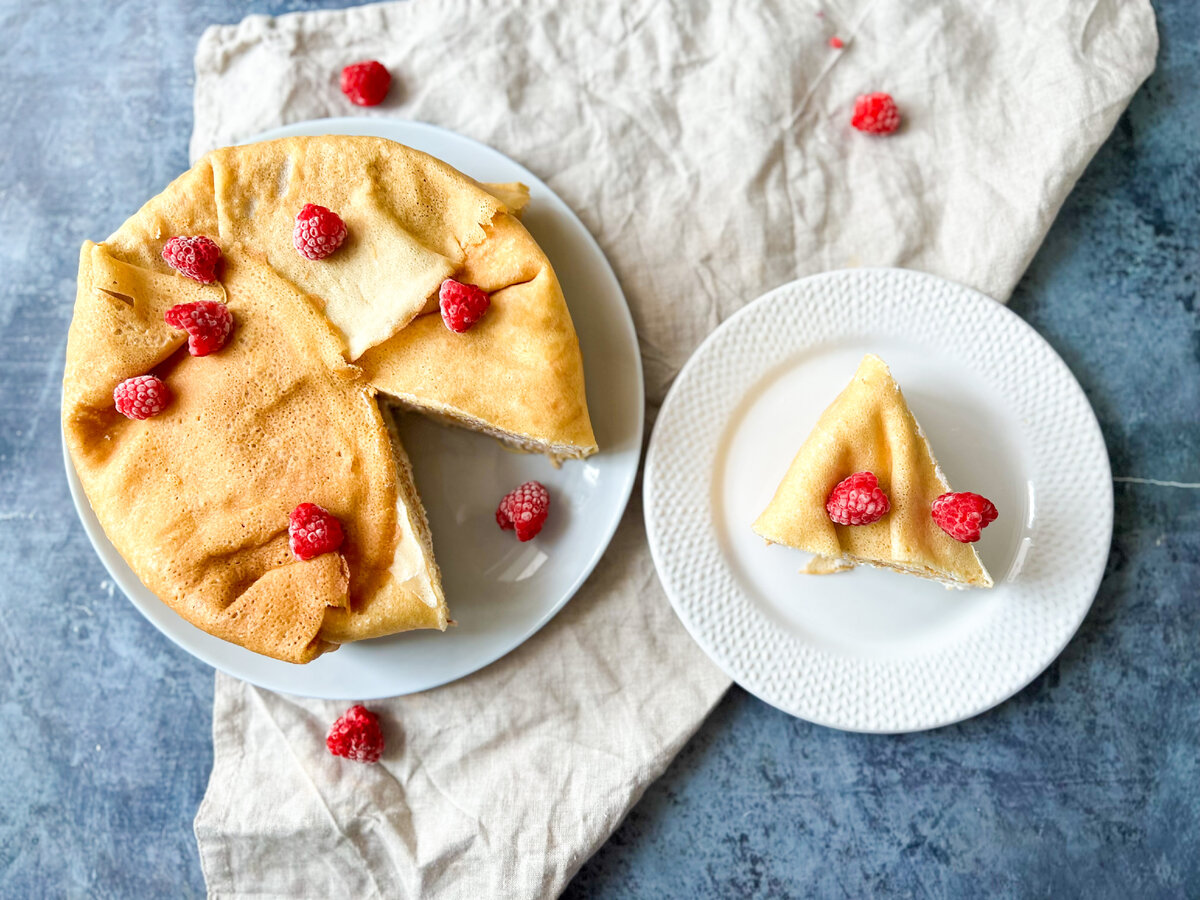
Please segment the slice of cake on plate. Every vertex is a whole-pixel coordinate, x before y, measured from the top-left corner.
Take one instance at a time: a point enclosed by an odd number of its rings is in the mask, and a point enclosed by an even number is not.
[[[850,383],[820,417],[816,425],[798,451],[768,506],[753,524],[754,531],[767,540],[814,554],[806,572],[823,575],[863,563],[935,580],[957,587],[991,587],[993,582],[971,543],[995,516],[995,508],[978,494],[954,494],[934,457],[930,445],[883,360],[867,354]]]

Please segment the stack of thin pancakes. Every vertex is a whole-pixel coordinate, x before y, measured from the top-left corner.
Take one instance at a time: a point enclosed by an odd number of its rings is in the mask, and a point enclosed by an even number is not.
[[[213,151],[146,205],[104,243],[83,245],[64,379],[63,420],[67,445],[84,490],[107,536],[145,585],[184,618],[214,635],[278,659],[303,663],[342,643],[419,628],[445,628],[449,620],[425,515],[386,399],[558,459],[584,457],[597,450],[588,414],[579,344],[558,281],[544,254],[516,217],[529,196],[521,185],[480,185],[446,164],[394,142],[368,137],[330,136],[288,139]],[[220,352],[200,359],[187,354],[185,334],[165,324],[164,312],[176,304],[206,299],[226,302],[235,320],[232,338]],[[347,537],[340,551],[299,562],[288,547],[288,514],[301,502],[314,502],[339,517]],[[307,202],[329,207],[347,223],[348,240],[332,257],[314,262],[298,254],[291,241],[295,215]],[[203,234],[221,246],[225,266],[217,283],[205,286],[171,271],[160,254],[170,236]],[[467,334],[452,333],[437,314],[437,290],[446,277],[477,285],[491,295],[490,311]],[[163,413],[144,421],[126,419],[114,409],[113,388],[127,378],[152,373],[165,380],[175,398]]]

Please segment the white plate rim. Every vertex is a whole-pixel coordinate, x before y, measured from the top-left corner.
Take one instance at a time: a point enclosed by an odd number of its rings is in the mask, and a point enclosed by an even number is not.
[[[777,709],[818,725],[844,731],[868,734],[902,734],[935,729],[965,721],[995,708],[1028,686],[1054,662],[1074,637],[1091,608],[1106,571],[1113,530],[1114,498],[1110,459],[1099,422],[1083,388],[1060,355],[1031,325],[1003,304],[969,287],[921,271],[888,267],[864,267],[828,271],[800,278],[771,289],[731,315],[704,339],[678,373],[658,413],[646,453],[643,496],[648,541],[658,577],[681,623],[712,661],[745,690]],[[663,536],[672,519],[662,516],[663,500],[660,491],[665,424],[670,422],[669,414],[721,337],[754,315],[761,307],[795,290],[822,285],[834,279],[855,279],[889,276],[927,285],[931,289],[950,290],[988,315],[995,315],[1016,328],[1024,340],[1054,358],[1072,401],[1086,411],[1086,437],[1095,453],[1092,461],[1104,475],[1092,485],[1103,502],[1099,532],[1103,549],[1097,565],[1081,579],[1079,595],[1086,597],[1050,651],[1010,691],[954,715],[910,727],[878,728],[804,713],[746,677],[743,661],[729,658],[719,650],[693,614],[691,604],[672,575],[671,562],[663,546]],[[711,485],[713,474],[708,458],[701,463],[709,468],[707,479]]]
[[[395,691],[372,689],[349,691],[330,686],[329,690],[290,691],[286,679],[252,677],[235,667],[219,661],[202,649],[206,642],[216,641],[235,656],[252,652],[216,639],[178,615],[146,588],[107,538],[84,493],[62,432],[61,437],[65,472],[71,497],[84,530],[110,577],[140,613],[164,636],[190,655],[224,673],[270,690],[317,699],[341,700],[350,699],[370,700],[422,692],[446,685],[477,672],[517,649],[553,619],[578,591],[606,553],[631,498],[641,460],[645,423],[645,381],[639,341],[624,291],[601,247],[571,207],[540,178],[516,161],[480,141],[430,123],[392,118],[364,117],[341,117],[298,122],[271,129],[240,143],[249,144],[286,137],[343,134],[377,136],[407,144],[416,136],[457,142],[479,154],[500,160],[536,193],[543,193],[590,249],[612,296],[622,302],[612,304],[614,318],[630,348],[636,383],[636,432],[630,443],[634,449],[619,487],[620,499],[601,529],[589,524],[600,536],[593,552],[579,568],[568,589],[516,638],[499,646],[495,652],[482,655],[460,671]],[[354,644],[343,646],[338,653],[352,649]]]

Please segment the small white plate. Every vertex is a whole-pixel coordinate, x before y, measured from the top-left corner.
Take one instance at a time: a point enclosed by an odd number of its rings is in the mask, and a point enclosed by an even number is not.
[[[402,417],[400,429],[430,521],[447,600],[457,625],[444,632],[415,632],[346,645],[303,667],[273,660],[211,636],[177,616],[144,586],[108,541],[85,497],[69,457],[65,463],[73,499],[91,541],[114,580],[138,608],[165,635],[198,658],[223,671],[263,687],[299,695],[333,699],[370,699],[427,690],[470,674],[513,650],[550,620],[573,595],[603,555],[628,503],[639,462],[644,420],[644,384],[635,330],[623,293],[602,251],[577,217],[547,185],[518,163],[471,139],[427,124],[395,120],[346,118],[299,123],[262,134],[255,141],[295,135],[366,134],[388,138],[434,155],[482,182],[525,182],[532,196],[522,220],[549,257],[562,284],[579,337],[584,361],[590,412],[600,451],[587,461],[567,461],[557,470],[545,458],[512,452],[488,437],[434,424],[415,415]],[[533,478],[547,485],[553,508],[543,532],[525,545],[495,525],[494,510],[505,491]]]
[[[1100,584],[1111,541],[1113,502],[1109,462],[1099,426],[1082,389],[1052,348],[1012,311],[973,290],[918,272],[888,269],[836,271],[793,282],[763,296],[722,324],[689,360],[662,406],[648,452],[644,490],[648,533],[658,573],[680,619],[707,654],[744,688],[786,712],[829,727],[866,732],[904,732],[936,727],[972,717],[1013,695],[1053,662],[1080,625]],[[911,576],[865,568],[830,576],[802,575],[808,554],[766,543],[750,530],[820,413],[846,385],[866,352],[875,352],[888,363],[954,488],[991,497],[1001,513],[976,547],[997,584],[992,590],[953,591]]]

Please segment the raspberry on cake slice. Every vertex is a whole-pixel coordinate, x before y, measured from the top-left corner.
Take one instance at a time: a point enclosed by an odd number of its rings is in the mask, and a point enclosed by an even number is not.
[[[163,247],[161,255],[168,265],[185,276],[203,284],[211,284],[218,280],[222,256],[220,248],[213,240],[204,235],[171,237]]]
[[[225,304],[214,301],[197,301],[173,306],[165,312],[164,319],[171,327],[188,332],[188,352],[195,357],[202,357],[222,349],[230,338],[234,318]]]
[[[293,230],[293,243],[297,251],[307,259],[316,261],[327,258],[341,247],[347,236],[347,230],[343,221],[336,213],[325,207],[308,202],[297,214]]]
[[[113,396],[116,410],[128,418],[138,420],[148,419],[161,413],[170,403],[172,396],[169,388],[161,379],[152,375],[143,375],[124,380],[114,389]]]
[[[982,530],[998,518],[997,509],[991,501],[979,494],[968,492],[948,492],[938,497],[931,506],[931,516],[941,529],[956,540],[965,543],[974,543],[982,537]]]
[[[469,330],[482,318],[489,308],[490,302],[488,294],[476,285],[461,283],[452,279],[445,279],[439,290],[439,306],[442,318],[448,329],[456,333],[464,333]]]
[[[306,502],[298,505],[289,516],[289,544],[292,552],[299,560],[306,561],[325,553],[336,551],[343,544],[344,534],[340,521],[325,509],[314,503]]]
[[[828,497],[826,503],[826,511],[832,521],[838,524],[850,526],[869,525],[881,519],[890,510],[890,504],[886,494],[879,488],[877,476],[870,472],[859,472],[838,483]]]

